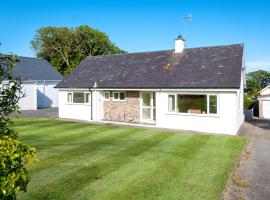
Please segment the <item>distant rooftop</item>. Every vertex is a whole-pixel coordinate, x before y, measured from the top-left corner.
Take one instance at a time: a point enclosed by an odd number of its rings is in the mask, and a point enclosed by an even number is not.
[[[43,59],[24,57],[19,57],[20,61],[21,62],[18,62],[14,70],[14,73],[22,78],[22,80],[62,80],[63,76],[45,60]]]

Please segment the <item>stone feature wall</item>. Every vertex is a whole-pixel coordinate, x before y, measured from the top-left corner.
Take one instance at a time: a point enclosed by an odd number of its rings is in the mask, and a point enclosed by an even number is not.
[[[125,94],[125,100],[123,101],[114,101],[113,98],[113,92],[110,91],[110,100],[105,100],[103,105],[104,113],[104,120],[108,121],[123,122],[129,122],[138,123],[140,120],[140,96],[138,91],[126,91]]]

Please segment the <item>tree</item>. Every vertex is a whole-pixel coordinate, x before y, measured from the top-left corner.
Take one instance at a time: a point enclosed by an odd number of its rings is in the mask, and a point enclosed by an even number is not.
[[[257,100],[257,96],[258,97],[261,90],[269,84],[270,84],[270,72],[262,70],[257,70],[259,71],[249,72],[246,77],[247,85],[246,92],[251,99],[253,100]]]
[[[16,199],[16,194],[20,191],[25,191],[28,183],[30,179],[26,166],[28,164],[36,158],[36,153],[35,149],[27,145],[20,141],[17,133],[12,128],[12,122],[10,118],[9,119],[10,114],[18,110],[18,100],[23,96],[21,84],[21,78],[13,74],[13,69],[18,59],[16,56],[7,56],[0,54],[0,85],[1,83],[0,92],[0,199],[7,200],[12,199]]]
[[[109,37],[105,33],[101,32],[96,29],[93,29],[88,26],[80,26],[75,28],[59,27],[52,27],[48,27],[40,28],[34,38],[31,42],[31,47],[37,52],[37,57],[46,59],[49,62],[63,75],[67,75],[84,59],[88,56],[92,56],[124,53],[124,51],[119,48],[109,40]]]

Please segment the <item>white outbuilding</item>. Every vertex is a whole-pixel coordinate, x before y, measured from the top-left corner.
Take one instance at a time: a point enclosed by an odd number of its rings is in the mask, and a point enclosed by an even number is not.
[[[258,99],[259,99],[259,116],[262,118],[270,119],[270,85],[268,85],[268,86],[261,90],[260,95]]]
[[[20,57],[20,61],[16,65],[14,69],[15,74],[21,77],[22,81],[22,85],[24,96],[19,102],[20,110],[35,110],[41,108],[58,107],[58,90],[54,88],[63,78],[63,76],[49,64],[46,60],[42,59],[24,57]],[[2,83],[3,87],[8,87],[7,83]]]

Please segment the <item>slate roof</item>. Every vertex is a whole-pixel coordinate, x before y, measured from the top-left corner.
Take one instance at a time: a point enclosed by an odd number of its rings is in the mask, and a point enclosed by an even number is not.
[[[60,82],[56,87],[59,88],[88,88],[93,86],[96,81],[98,88],[187,88],[239,88],[240,84],[243,58],[243,44],[237,44],[233,45],[194,48],[187,48],[181,53],[176,53],[172,50],[151,52],[135,53],[101,56],[90,56],[83,60],[77,68],[67,77]]]
[[[24,81],[29,80],[62,80],[63,78],[64,77],[45,60],[43,59],[32,58],[24,57],[20,57],[20,62],[17,63],[15,69],[14,67],[14,72],[15,74],[20,76]]]

